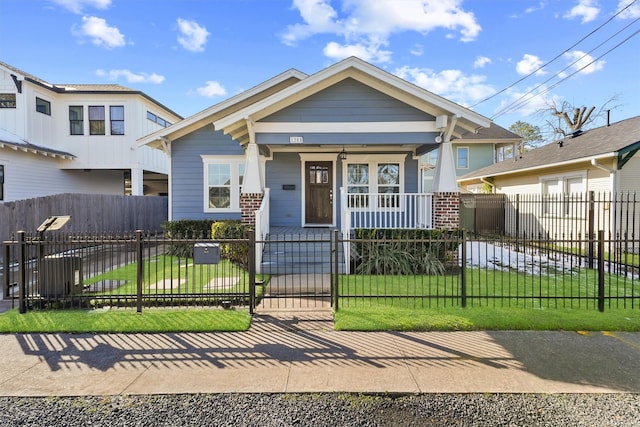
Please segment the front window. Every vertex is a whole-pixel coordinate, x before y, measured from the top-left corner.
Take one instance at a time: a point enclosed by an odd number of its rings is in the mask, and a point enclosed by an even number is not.
[[[83,106],[69,106],[70,135],[84,135],[83,114]]]
[[[124,106],[110,106],[110,114],[111,130],[110,128],[111,135],[125,135],[124,122]]]
[[[393,196],[392,194],[400,194],[400,165],[396,163],[385,163],[378,165],[378,193],[384,193],[384,195],[380,195],[378,205],[382,207],[398,207],[398,196]]]
[[[369,192],[369,164],[347,164],[347,191],[349,194],[349,207],[368,207],[368,196],[365,195]],[[360,194],[366,194],[364,195],[358,195]]]
[[[105,135],[105,106],[89,106],[89,117],[90,135]]]
[[[16,94],[10,93],[0,93],[0,108],[16,108]]]
[[[51,115],[51,104],[50,102],[40,98],[36,97],[36,111],[47,115]]]
[[[348,204],[349,208],[400,208],[399,194],[403,192],[403,161],[377,161],[376,157],[380,159],[398,156],[361,156],[362,161],[358,161],[358,156],[352,156],[347,160],[345,170]],[[369,194],[377,194],[377,197],[371,198]]]
[[[203,160],[205,176],[205,202],[204,207],[206,212],[240,211],[240,195],[245,171],[244,160],[244,156],[235,156],[224,159],[212,156],[202,156]]]
[[[469,151],[468,147],[458,147],[457,150],[457,168],[460,169],[468,169],[469,167]]]

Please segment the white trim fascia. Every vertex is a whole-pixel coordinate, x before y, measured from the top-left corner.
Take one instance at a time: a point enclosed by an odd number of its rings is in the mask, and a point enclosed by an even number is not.
[[[591,162],[591,160],[599,160],[613,157],[617,156],[615,152],[604,154],[597,156],[585,157],[568,161],[559,162],[543,165],[521,169],[501,172],[492,174],[474,176],[469,178],[460,179],[456,180],[461,183],[467,181],[475,180],[484,178],[500,176],[519,173],[528,172],[549,168],[567,165],[571,165],[580,163],[585,162]],[[511,159],[505,160],[510,161]]]
[[[386,133],[439,132],[435,125],[435,121],[398,121],[396,122],[288,122],[261,122],[253,124],[255,133]]]
[[[222,129],[244,118],[252,115],[311,87],[352,68],[374,77],[388,84],[392,87],[408,93],[418,98],[426,101],[460,117],[475,123],[481,127],[489,127],[491,120],[479,114],[458,105],[389,73],[371,65],[355,57],[351,57],[324,69],[293,85],[247,107],[214,122],[216,129]]]
[[[235,104],[251,97],[269,88],[285,81],[291,78],[296,78],[300,80],[306,79],[308,75],[299,71],[294,69],[290,69],[262,83],[197,113],[170,126],[138,139],[138,146],[143,146],[156,141],[162,137],[169,138],[170,135],[190,126],[197,122],[205,120],[210,116]]]

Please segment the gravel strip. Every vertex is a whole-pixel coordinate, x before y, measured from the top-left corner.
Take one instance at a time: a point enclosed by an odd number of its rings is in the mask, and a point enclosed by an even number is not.
[[[640,394],[453,394],[375,395],[336,393],[318,394],[202,394],[44,398],[0,397],[0,426],[240,426],[281,427],[288,426],[477,426],[598,426],[640,426]]]

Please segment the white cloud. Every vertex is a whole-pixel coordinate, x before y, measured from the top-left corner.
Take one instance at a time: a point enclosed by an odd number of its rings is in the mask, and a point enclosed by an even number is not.
[[[577,71],[582,74],[590,74],[599,71],[603,69],[606,61],[602,60],[595,60],[592,56],[587,54],[584,52],[576,50],[563,55],[567,60],[571,61],[571,65],[572,71]]]
[[[519,61],[516,65],[516,72],[520,75],[529,75],[535,71],[537,75],[542,75],[547,74],[542,70],[538,70],[543,64],[542,60],[538,57],[534,55],[528,54],[524,54],[523,59]]]
[[[200,52],[204,51],[204,47],[210,34],[205,27],[203,27],[194,21],[186,20],[178,17],[177,23],[181,35],[177,38],[180,45],[187,50],[194,52]]]
[[[379,62],[389,61],[391,52],[378,50],[384,46],[388,46],[391,34],[412,31],[426,34],[436,29],[442,29],[448,31],[447,37],[457,34],[458,39],[465,42],[475,40],[481,30],[473,13],[464,10],[461,6],[462,0],[441,0],[435,1],[413,0],[342,0],[341,15],[333,8],[329,0],[294,0],[293,7],[299,11],[303,22],[288,26],[281,38],[282,42],[288,45],[295,45],[301,40],[320,34],[333,34],[343,41],[333,41],[325,47],[325,52],[335,53],[337,47],[362,49],[373,58],[379,58]]]
[[[164,76],[154,73],[150,74],[146,73],[134,73],[126,69],[112,70],[106,71],[100,69],[96,71],[96,75],[100,77],[105,77],[111,80],[117,80],[122,77],[125,78],[128,83],[146,83],[159,84],[166,80]]]
[[[205,86],[196,89],[196,93],[201,96],[212,98],[213,97],[226,95],[226,90],[221,84],[216,81],[207,81]]]
[[[82,19],[82,24],[79,30],[74,28],[72,31],[77,35],[81,37],[87,37],[91,39],[92,43],[97,46],[109,49],[117,47],[121,47],[125,45],[125,38],[118,28],[109,26],[104,19],[91,16],[84,16]]]
[[[85,7],[92,7],[98,9],[104,9],[108,8],[111,4],[112,0],[49,0],[64,7],[70,11],[77,14],[81,14]]]
[[[415,44],[410,50],[410,53],[415,56],[422,56],[424,53],[424,49],[423,45],[419,44]]]
[[[568,19],[578,18],[582,18],[582,23],[586,23],[595,20],[600,11],[600,10],[597,6],[597,0],[578,0],[578,4],[577,4],[568,12],[563,16]]]
[[[383,50],[379,46],[370,44],[368,45],[359,44],[341,45],[335,42],[329,42],[322,51],[327,57],[337,61],[351,56],[355,56],[368,62],[375,62],[382,63],[389,62],[391,57],[391,51]]]
[[[491,59],[485,56],[478,56],[475,60],[473,64],[473,69],[483,68],[487,65],[492,63]]]
[[[449,99],[462,105],[471,105],[495,93],[495,89],[485,83],[487,76],[475,75],[465,75],[461,70],[444,70],[437,73],[432,70],[424,68],[414,68],[406,66],[395,70],[394,74],[440,96]]]
[[[640,3],[634,3],[620,14],[617,18],[624,19],[633,19],[640,18]],[[618,4],[617,11],[625,7],[631,3],[631,0],[620,0]]]

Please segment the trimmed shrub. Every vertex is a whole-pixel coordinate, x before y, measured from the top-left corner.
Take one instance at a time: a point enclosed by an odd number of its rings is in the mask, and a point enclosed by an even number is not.
[[[457,254],[460,231],[411,229],[356,229],[355,234],[356,241],[352,257],[354,262],[355,270],[358,274],[388,274],[411,275],[419,274],[436,275],[442,275],[448,270],[457,269],[457,259],[453,259],[452,253]]]
[[[175,221],[167,221],[161,225],[166,238],[179,240],[182,239],[186,240],[205,239],[209,238],[211,231],[211,227],[215,220],[177,220]],[[168,245],[167,254],[187,258],[192,258],[194,247],[193,242],[175,242]]]
[[[249,238],[249,233],[253,230],[253,226],[241,223],[239,220],[230,220],[226,221],[221,221],[213,223],[210,230],[211,238],[215,240],[222,240],[223,242],[220,244],[220,256],[233,262],[239,265],[245,269],[249,267],[249,243],[245,241],[234,242],[231,240],[239,239],[244,240]],[[228,242],[224,242],[225,240],[229,240]]]

